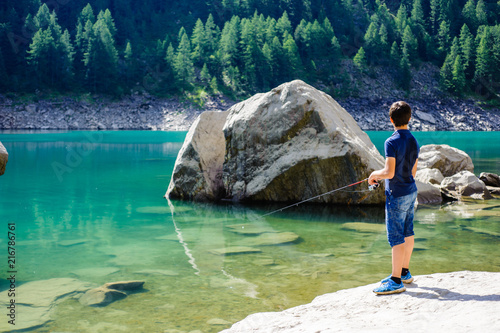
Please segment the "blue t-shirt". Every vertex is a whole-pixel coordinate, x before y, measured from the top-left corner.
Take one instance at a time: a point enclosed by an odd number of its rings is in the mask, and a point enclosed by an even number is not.
[[[405,196],[418,190],[417,189],[412,173],[413,167],[418,157],[420,149],[417,141],[409,130],[397,130],[385,142],[384,148],[386,157],[394,157],[396,160],[394,177],[391,179],[386,179],[386,195],[391,195],[395,197]]]

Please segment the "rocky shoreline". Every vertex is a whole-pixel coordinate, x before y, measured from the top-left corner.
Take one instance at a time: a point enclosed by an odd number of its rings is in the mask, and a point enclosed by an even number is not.
[[[34,103],[22,103],[2,98],[0,106],[0,129],[7,130],[144,130],[187,131],[191,125],[203,111],[225,111],[236,102],[220,97],[209,99],[202,108],[190,103],[171,98],[159,98],[146,94],[129,96],[119,101],[97,99],[91,102],[68,97],[63,98],[56,101],[44,100]],[[485,110],[472,100],[436,99],[417,100],[411,98],[407,100],[415,111],[410,129],[418,131],[500,131],[499,109]],[[351,114],[363,130],[393,130],[387,119],[387,111],[393,100],[388,98],[359,97],[336,100]]]

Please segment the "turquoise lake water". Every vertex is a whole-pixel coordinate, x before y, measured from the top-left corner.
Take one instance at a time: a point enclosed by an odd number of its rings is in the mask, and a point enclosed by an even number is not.
[[[4,232],[0,240],[2,277],[6,276],[7,223],[16,223],[16,266],[18,283],[62,277],[70,277],[100,285],[107,282],[125,280],[145,280],[145,292],[136,293],[105,307],[85,307],[72,298],[58,304],[51,321],[31,332],[142,332],[188,331],[217,332],[254,312],[277,311],[308,302],[318,295],[346,288],[373,283],[390,273],[390,251],[384,231],[384,210],[378,207],[345,207],[302,205],[262,218],[257,217],[281,206],[252,206],[203,204],[173,201],[174,214],[164,198],[176,157],[186,133],[134,131],[108,132],[74,132],[45,133],[0,132],[0,140],[10,153],[6,172],[0,179],[0,218]],[[462,270],[500,271],[500,258],[497,254],[500,237],[500,199],[476,201],[418,208],[415,221],[416,245],[411,267],[413,275]],[[416,132],[420,144],[445,143],[466,151],[474,161],[476,174],[485,171],[500,173],[500,132]],[[275,232],[292,232],[300,236],[297,242],[276,246],[256,246],[262,252],[225,256],[214,254],[214,250],[245,244],[253,237],[232,232],[228,225],[249,224]],[[390,132],[369,132],[370,136],[380,151]],[[9,286],[2,281],[2,291]]]

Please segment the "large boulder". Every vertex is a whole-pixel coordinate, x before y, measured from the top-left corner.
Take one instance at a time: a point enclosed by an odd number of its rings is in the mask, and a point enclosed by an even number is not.
[[[472,172],[474,171],[474,166],[471,158],[463,151],[447,145],[443,145],[430,144],[421,147],[418,162],[418,170],[427,168],[432,169],[439,169],[444,177],[450,177],[464,170]]]
[[[383,167],[384,160],[367,135],[360,128],[352,117],[331,97],[299,80],[281,85],[268,93],[258,94],[230,108],[225,115],[220,114],[217,122],[207,123],[207,118],[215,120],[215,116],[202,115],[193,125],[179,154],[169,188],[166,195],[171,198],[246,201],[298,201],[310,198],[368,177],[372,171]],[[315,202],[366,204],[382,204],[385,199],[383,191],[361,192],[348,190],[317,198]],[[210,158],[211,163],[202,164],[201,160],[209,147],[213,153]],[[179,174],[188,170],[191,180]],[[362,189],[363,184],[353,190]],[[206,169],[209,164],[212,171]]]
[[[441,184],[441,190],[444,195],[449,198],[455,200],[460,200],[463,196],[470,197],[477,199],[491,199],[492,197],[486,186],[483,181],[478,178],[472,173],[468,171],[462,171],[457,174],[450,177],[445,177]]]
[[[442,181],[444,177],[439,169],[434,169],[424,168],[426,169],[421,169],[416,171],[415,179],[423,183],[426,183],[439,185]]]
[[[442,199],[441,190],[436,186],[429,183],[425,183],[418,180],[415,180],[418,192],[417,199],[418,204],[442,204]]]
[[[225,147],[225,139],[222,129],[229,111],[224,112],[205,112],[200,115],[192,125],[178,154],[175,164],[170,184],[167,191],[167,195],[171,198],[201,201],[210,201],[217,200],[224,196],[224,188],[222,184],[222,165],[224,161]]]
[[[7,151],[1,142],[0,143],[0,175],[2,175],[4,174],[6,165],[8,161],[8,153]]]

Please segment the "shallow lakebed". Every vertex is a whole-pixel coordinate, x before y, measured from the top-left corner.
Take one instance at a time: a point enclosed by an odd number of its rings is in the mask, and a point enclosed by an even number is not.
[[[245,206],[226,204],[205,204],[174,201],[169,205],[163,197],[168,185],[176,157],[186,132],[73,132],[42,133],[0,132],[0,140],[10,153],[6,172],[0,179],[0,219],[7,234],[7,223],[16,223],[16,284],[58,278],[72,278],[97,286],[108,282],[124,280],[145,280],[144,290],[104,307],[87,307],[70,297],[58,302],[50,312],[51,320],[30,330],[36,332],[165,332],[191,331],[218,332],[253,312],[276,311],[309,302],[318,295],[375,282],[390,272],[390,250],[385,236],[383,208],[303,205],[264,217],[262,215],[283,205]],[[416,246],[411,267],[414,275],[463,270],[500,271],[500,257],[496,255],[500,241],[500,200],[474,201],[418,208],[415,222]],[[466,151],[473,159],[477,174],[483,171],[500,173],[500,132],[420,132],[415,134],[421,144],[445,143]],[[368,132],[379,150],[390,132]],[[16,315],[20,324],[26,316],[24,309]],[[7,249],[7,238],[2,237],[0,246]],[[6,265],[2,265],[2,279],[7,276]],[[6,251],[2,251],[2,264],[7,262]],[[2,280],[2,291],[8,288],[7,282]],[[365,183],[355,190],[366,190]]]

